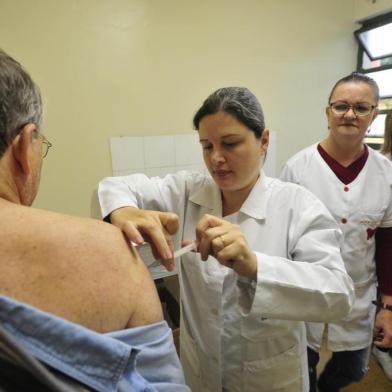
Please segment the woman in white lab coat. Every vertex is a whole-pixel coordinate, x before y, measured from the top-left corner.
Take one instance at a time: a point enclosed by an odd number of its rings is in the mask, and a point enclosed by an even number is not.
[[[282,173],[282,179],[301,185],[310,190],[323,201],[339,225],[343,233],[341,244],[342,256],[347,270],[354,282],[356,298],[353,308],[347,317],[328,325],[328,345],[333,355],[318,380],[319,391],[336,392],[348,384],[359,381],[366,372],[370,348],[373,340],[373,329],[376,306],[372,304],[372,300],[376,300],[376,262],[383,307],[377,315],[375,329],[378,334],[376,344],[381,347],[392,346],[392,313],[388,308],[392,309],[392,272],[390,265],[392,254],[392,166],[388,159],[365,145],[363,140],[366,132],[377,115],[377,108],[379,97],[378,86],[373,80],[365,75],[354,73],[338,81],[332,89],[326,110],[329,132],[324,140],[298,153],[287,162]],[[311,384],[311,391],[316,391],[318,354],[321,344],[324,324],[307,324],[309,351],[309,365]]]
[[[142,174],[104,179],[99,186],[99,196],[103,214],[123,230],[133,242],[140,243],[146,240],[152,244],[156,254],[162,256],[168,269],[173,268],[172,250],[192,240],[197,242],[197,252],[185,254],[177,264],[179,273],[181,304],[181,359],[188,384],[194,392],[241,391],[273,391],[308,392],[308,383],[305,327],[303,320],[326,321],[341,319],[349,310],[352,302],[352,283],[345,270],[339,251],[340,230],[322,203],[308,191],[294,184],[288,184],[265,176],[261,169],[263,158],[267,152],[269,131],[265,128],[263,112],[255,96],[247,88],[221,88],[209,96],[194,117],[194,125],[198,132],[205,162],[211,176],[195,173],[181,172],[161,178],[148,178]]]

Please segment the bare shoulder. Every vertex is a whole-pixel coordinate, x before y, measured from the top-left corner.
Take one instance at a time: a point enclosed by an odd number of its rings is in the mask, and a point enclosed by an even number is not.
[[[147,269],[135,249],[128,244],[120,230],[109,224],[96,220],[65,215],[27,207],[15,206],[8,211],[10,223],[8,241],[20,245],[13,254],[10,247],[8,257],[14,260],[11,271],[15,279],[22,280],[27,290],[10,289],[12,294],[20,299],[66,318],[102,332],[151,323],[162,320],[161,308],[154,284]],[[24,279],[22,272],[29,270]]]

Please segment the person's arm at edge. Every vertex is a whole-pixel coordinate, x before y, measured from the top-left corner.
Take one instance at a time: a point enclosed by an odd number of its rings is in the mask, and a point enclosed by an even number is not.
[[[385,304],[392,306],[392,227],[388,227],[386,228],[379,228],[376,233],[376,253],[375,257],[377,269],[377,274],[381,301]],[[376,314],[375,329],[375,333],[383,332],[382,340],[376,340],[375,345],[382,347],[392,347],[392,311],[386,309],[382,309]]]

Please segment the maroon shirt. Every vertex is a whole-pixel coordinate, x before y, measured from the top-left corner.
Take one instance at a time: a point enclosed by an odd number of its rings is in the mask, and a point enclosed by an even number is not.
[[[378,228],[376,232],[376,252],[375,256],[377,273],[379,288],[382,294],[387,295],[392,295],[392,227],[386,228]],[[369,154],[368,147],[364,145],[365,148],[363,154],[356,160],[347,167],[343,166],[328,154],[319,144],[317,147],[318,151],[323,159],[328,165],[337,177],[346,185],[354,181],[364,166],[367,160]]]

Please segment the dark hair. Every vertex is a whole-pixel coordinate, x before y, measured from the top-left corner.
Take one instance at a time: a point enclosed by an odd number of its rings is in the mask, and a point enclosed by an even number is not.
[[[193,119],[193,124],[195,129],[198,130],[200,122],[205,116],[217,113],[222,111],[231,114],[239,121],[250,129],[254,133],[257,138],[260,138],[265,128],[264,116],[261,105],[253,93],[251,93],[246,87],[227,87],[219,89],[214,92],[205,100],[200,108],[196,113]]]
[[[372,90],[376,101],[376,105],[378,104],[379,100],[379,88],[375,80],[364,74],[356,72],[352,72],[352,73],[344,77],[337,81],[333,87],[329,96],[328,102],[330,103],[332,97],[335,90],[340,84],[350,82],[357,82],[355,83],[361,82],[367,84]]]
[[[0,49],[0,157],[2,156],[15,137],[17,136],[23,126],[29,123],[34,123],[39,127],[42,122],[42,101],[39,89],[28,74],[20,64]]]
[[[385,120],[384,140],[380,152],[385,155],[388,155],[391,160],[392,157],[392,111],[389,111],[385,119]]]

